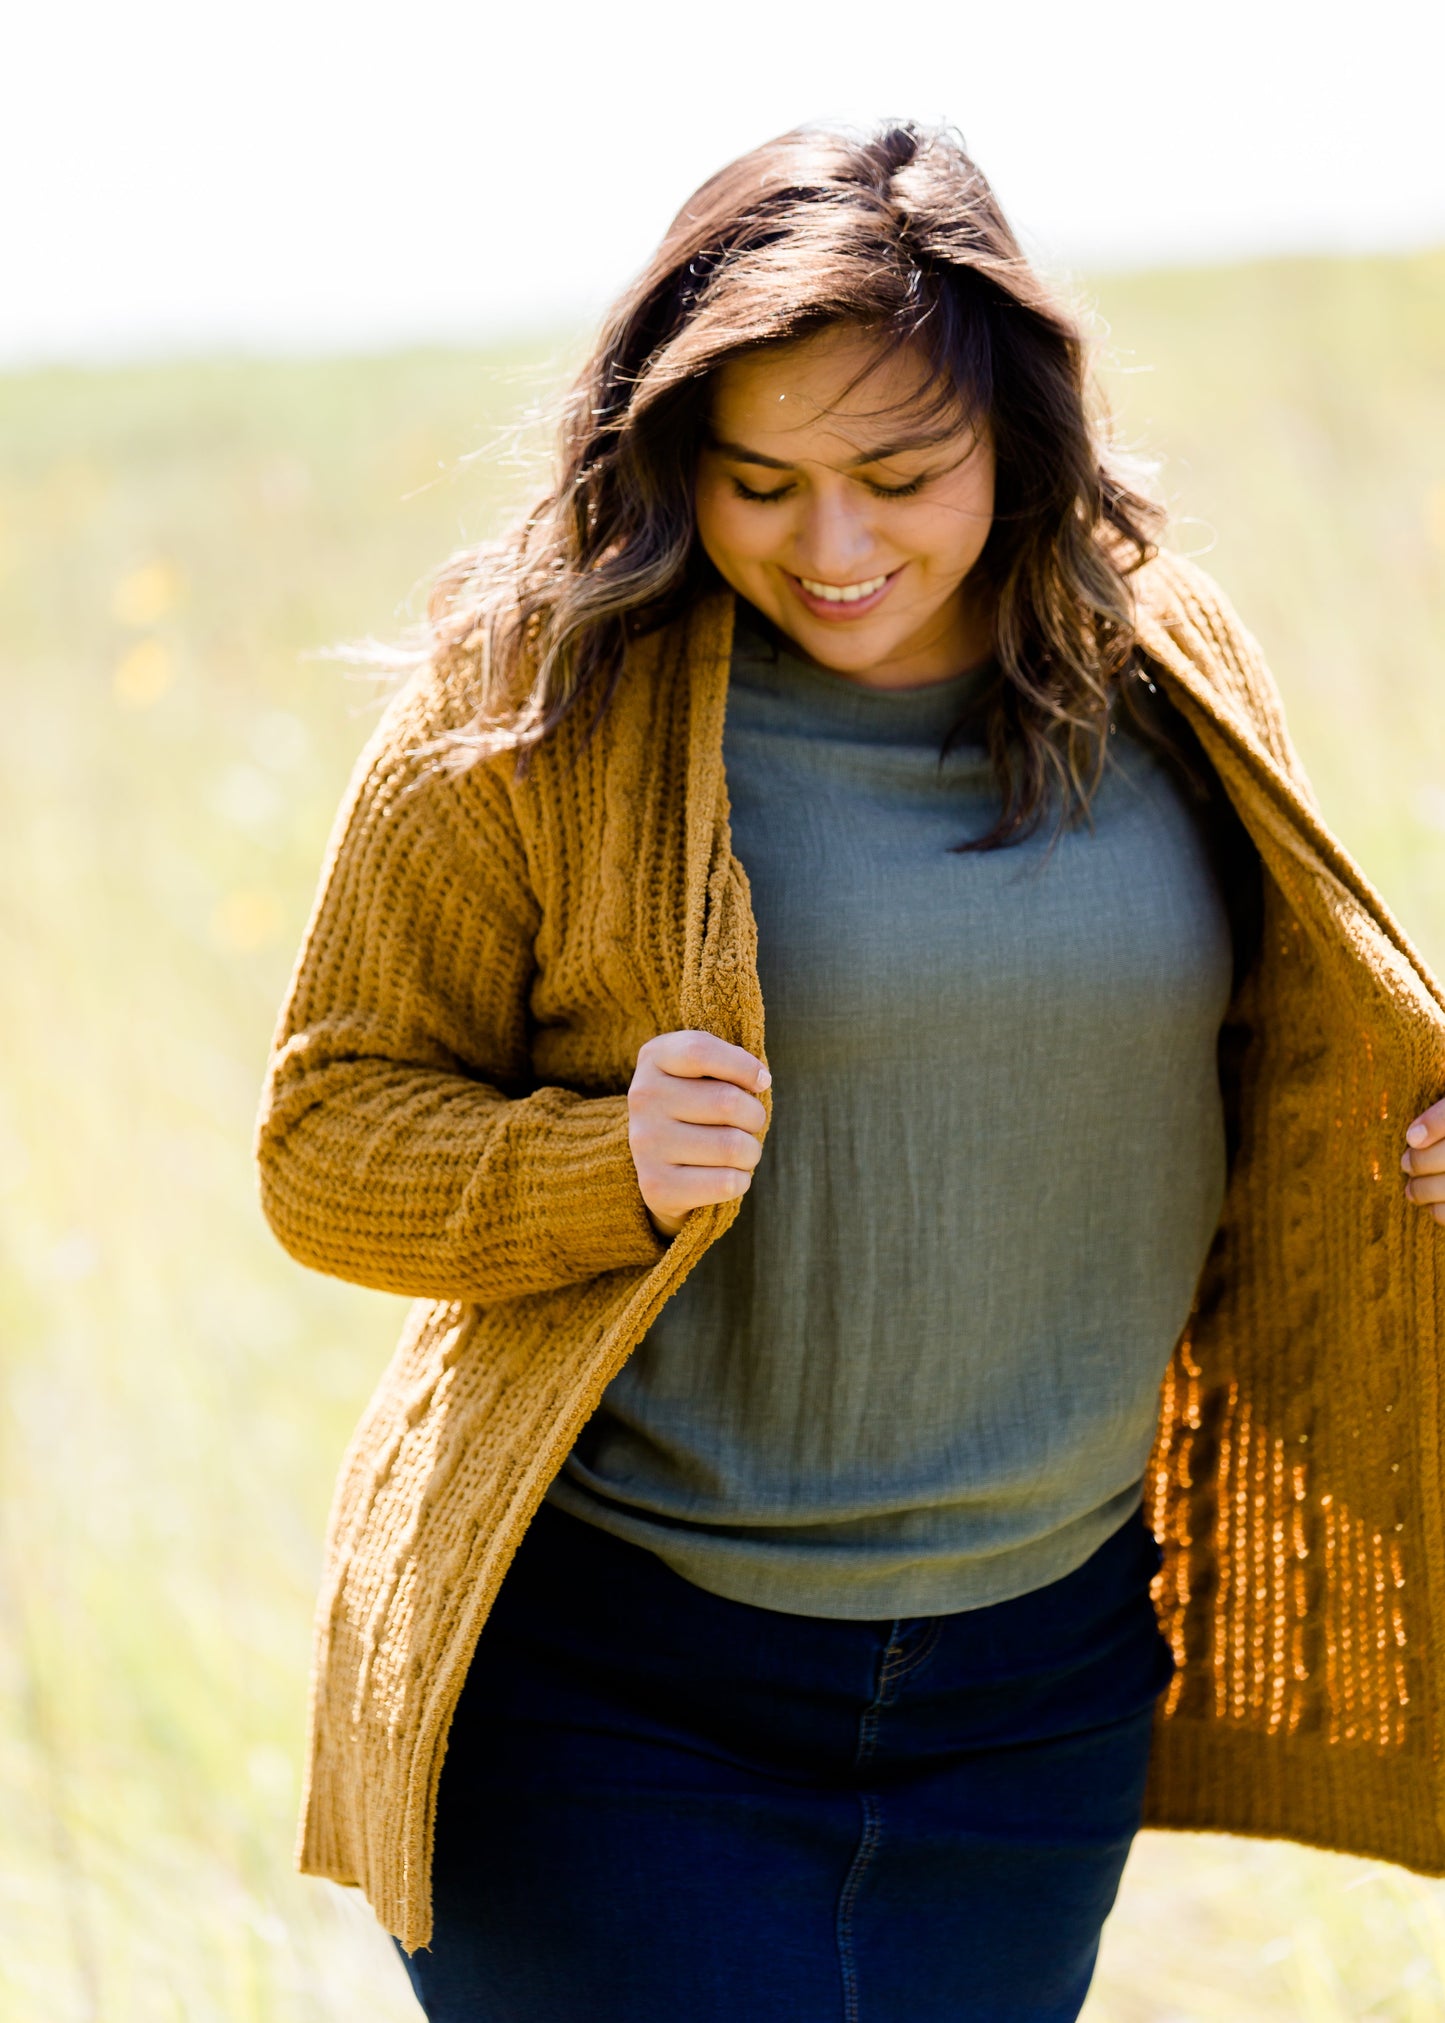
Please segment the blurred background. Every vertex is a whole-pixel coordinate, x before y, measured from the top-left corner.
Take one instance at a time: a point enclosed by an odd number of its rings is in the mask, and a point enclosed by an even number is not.
[[[0,1993],[3,2023],[399,2023],[417,2015],[397,1960],[357,1896],[291,1872],[311,1610],[328,1496],[344,1444],[394,1341],[402,1304],[302,1273],[274,1245],[258,1213],[248,1147],[266,1049],[340,792],[377,707],[376,691],[317,650],[406,627],[437,561],[525,501],[546,437],[535,418],[578,355],[589,320],[633,272],[691,187],[735,152],[805,118],[906,115],[957,122],[1037,255],[1083,307],[1125,439],[1156,453],[1179,544],[1206,560],[1266,645],[1327,815],[1436,967],[1445,967],[1445,176],[1438,108],[1445,11],[1428,4],[1174,7],[761,5],[487,10],[450,4],[50,5],[6,24],[7,104],[0,147],[0,667],[9,731],[0,746],[6,848],[0,861]],[[1445,2011],[1445,1885],[1289,1846],[1145,1835],[1109,1930],[1088,2023],[1439,2018]]]

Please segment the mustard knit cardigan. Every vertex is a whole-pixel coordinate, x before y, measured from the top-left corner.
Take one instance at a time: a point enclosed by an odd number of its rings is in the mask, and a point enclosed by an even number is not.
[[[257,1136],[264,1209],[281,1243],[305,1265],[418,1302],[346,1457],[334,1503],[319,1611],[300,1867],[365,1891],[381,1922],[411,1951],[429,1939],[432,1829],[448,1728],[479,1633],[527,1523],[609,1380],[706,1248],[730,1226],[737,1204],[695,1211],[669,1246],[651,1230],[629,1156],[625,1094],[640,1044],[660,1030],[702,1027],[762,1055],[764,1026],[747,878],[730,850],[722,742],[733,604],[723,592],[632,653],[595,734],[579,710],[538,751],[523,783],[505,759],[419,785],[418,744],[474,709],[465,655],[443,660],[397,695],[355,769],[277,1034]],[[1190,564],[1164,556],[1139,576],[1139,640],[1157,677],[1192,724],[1260,851],[1266,876],[1263,950],[1232,1002],[1221,1056],[1239,1140],[1220,1225],[1165,1383],[1145,1502],[1166,1557],[1155,1600],[1180,1670],[1159,1712],[1148,1805],[1150,1824],[1280,1835],[1445,1873],[1445,1542],[1440,1375],[1445,1229],[1403,1199],[1403,1127],[1445,1088],[1445,996],[1370,886],[1323,825],[1259,653],[1215,587]]]

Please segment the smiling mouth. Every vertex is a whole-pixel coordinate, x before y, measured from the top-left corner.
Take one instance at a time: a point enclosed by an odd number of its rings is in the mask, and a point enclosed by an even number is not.
[[[889,591],[901,568],[847,584],[832,584],[784,571],[799,601],[815,616],[833,620],[851,619],[871,612]]]
[[[808,594],[825,602],[844,604],[856,602],[875,594],[888,582],[888,575],[884,573],[857,583],[844,586],[829,585],[799,576],[797,580]]]

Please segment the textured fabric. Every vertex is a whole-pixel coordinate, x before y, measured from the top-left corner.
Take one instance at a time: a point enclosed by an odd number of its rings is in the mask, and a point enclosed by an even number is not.
[[[734,849],[750,879],[774,1090],[767,1152],[732,1229],[703,1257],[611,1384],[548,1495],[564,1509],[656,1551],[676,1571],[721,1595],[786,1611],[858,1618],[972,1609],[1056,1580],[1088,1557],[1137,1505],[1157,1419],[1159,1384],[1186,1317],[1223,1200],[1225,1140],[1216,1051],[1231,984],[1230,922],[1201,822],[1165,763],[1131,734],[1116,735],[1089,826],[1055,837],[1053,822],[1005,851],[960,855],[952,846],[991,827],[999,805],[984,745],[943,739],[991,678],[990,669],[908,692],[871,690],[803,662],[746,624],[734,646],[724,739]]]
[[[748,883],[730,848],[722,747],[733,599],[720,593],[631,652],[602,721],[574,712],[519,781],[506,760],[419,787],[426,739],[473,714],[476,684],[465,650],[445,658],[396,697],[357,764],[277,1034],[257,1138],[264,1207],[279,1238],[301,1262],[417,1298],[409,1323],[348,1450],[333,1503],[319,1612],[300,1864],[365,1890],[382,1923],[413,1950],[430,1932],[430,1844],[445,1737],[479,1633],[529,1519],[609,1382],[703,1253],[730,1225],[737,1204],[695,1211],[668,1246],[651,1233],[627,1150],[626,1095],[640,1044],[658,1031],[696,1026],[766,1051]],[[1225,1019],[1226,1099],[1238,1145],[1212,1250],[1165,1384],[1145,1503],[1166,1557],[1156,1599],[1180,1671],[1160,1707],[1147,1807],[1154,1823],[1281,1834],[1445,1871],[1440,1782],[1445,1755],[1445,1538],[1439,1382],[1445,1231],[1404,1201],[1398,1166],[1405,1124],[1445,1089],[1445,996],[1379,898],[1320,820],[1258,650],[1217,590],[1193,566],[1165,556],[1138,576],[1140,650],[1197,735],[1263,858],[1262,950]]]
[[[544,1507],[522,1544],[462,1694],[440,1783],[432,1944],[407,1964],[430,2023],[823,2023],[960,2023],[1069,2023],[1078,2013],[1141,1808],[1154,1702],[1172,1669],[1148,1596],[1159,1549],[1136,1517],[1063,1582],[969,1615],[844,1622],[790,1616],[721,1600],[682,1581],[650,1554]]]

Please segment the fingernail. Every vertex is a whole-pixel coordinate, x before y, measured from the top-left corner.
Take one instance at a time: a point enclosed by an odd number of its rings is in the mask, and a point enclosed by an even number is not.
[[[771,1086],[772,1078],[769,1070],[764,1066],[759,1069],[754,1086],[758,1092],[763,1092]]]
[[[1421,1122],[1416,1121],[1407,1129],[1406,1134],[1407,1142],[1413,1146],[1423,1146],[1428,1138],[1428,1131],[1426,1126]]]
[[[1411,1169],[1411,1156],[1408,1151],[1402,1154],[1400,1163],[1402,1171],[1409,1172]]]

